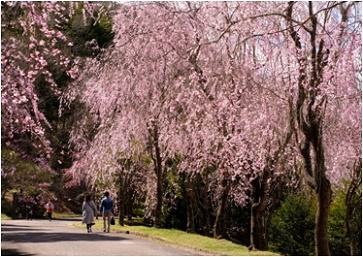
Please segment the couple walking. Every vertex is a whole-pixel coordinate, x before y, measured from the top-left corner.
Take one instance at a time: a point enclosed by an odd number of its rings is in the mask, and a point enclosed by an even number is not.
[[[82,205],[82,217],[83,215],[82,223],[86,224],[87,231],[88,233],[92,232],[92,225],[94,225],[94,217],[95,215],[97,220],[98,218],[98,211],[95,204],[91,199],[91,195],[87,195]],[[102,214],[103,218],[103,224],[104,232],[110,232],[110,222],[114,212],[113,204],[113,200],[109,197],[109,192],[105,192],[104,197],[101,201],[99,212]],[[107,225],[106,227],[106,223],[107,221]]]

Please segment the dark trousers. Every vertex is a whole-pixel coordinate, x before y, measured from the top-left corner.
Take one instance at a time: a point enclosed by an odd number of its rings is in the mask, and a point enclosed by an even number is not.
[[[29,219],[32,220],[33,216],[33,212],[31,211],[27,211],[26,214],[26,219],[29,220]]]

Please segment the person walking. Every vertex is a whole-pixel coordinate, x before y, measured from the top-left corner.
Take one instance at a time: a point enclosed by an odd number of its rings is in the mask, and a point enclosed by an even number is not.
[[[114,210],[113,205],[113,201],[109,196],[109,192],[106,191],[104,194],[104,198],[101,200],[100,209],[100,213],[102,213],[103,219],[103,224],[104,232],[110,232],[110,222],[112,215],[113,217]],[[107,231],[106,228],[106,221],[107,223]]]
[[[33,218],[33,203],[28,200],[26,203],[26,219],[28,220],[32,220]]]
[[[30,198],[29,196],[25,198],[25,209],[26,213],[25,211],[26,216],[26,220],[29,220],[30,218],[30,213],[31,207],[30,202]]]
[[[49,199],[47,203],[45,206],[47,213],[49,221],[53,220],[52,219],[52,214],[54,209],[54,205]]]
[[[84,200],[83,204],[82,205],[82,223],[86,224],[87,231],[88,233],[92,232],[92,225],[94,225],[94,217],[98,218],[98,212],[97,208],[95,204],[91,199],[91,195],[87,195]]]

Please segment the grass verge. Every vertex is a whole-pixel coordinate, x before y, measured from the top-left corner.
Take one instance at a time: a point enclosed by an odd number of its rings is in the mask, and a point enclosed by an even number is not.
[[[112,231],[118,233],[128,233],[143,237],[145,237],[181,248],[193,250],[206,255],[214,255],[245,256],[278,256],[279,254],[267,251],[249,251],[247,247],[242,245],[236,244],[224,239],[216,239],[196,234],[188,233],[180,230],[172,229],[158,229],[153,227],[137,226],[121,226],[117,224],[110,227]],[[102,230],[102,221],[100,218],[93,227],[95,230]],[[79,222],[74,225],[76,226],[85,228],[85,225]]]
[[[52,217],[55,219],[65,219],[80,218],[80,216],[79,214],[67,213],[53,213]],[[1,213],[1,219],[4,220],[12,220],[13,218],[4,213]],[[45,215],[42,217],[37,217],[34,219],[47,219],[47,216]]]
[[[78,214],[76,214],[64,212],[62,213],[55,212],[52,214],[52,218],[57,219],[65,219],[74,218],[78,218],[81,216]],[[44,217],[46,217],[45,215]]]
[[[1,220],[10,220],[13,219],[4,213],[1,213]]]

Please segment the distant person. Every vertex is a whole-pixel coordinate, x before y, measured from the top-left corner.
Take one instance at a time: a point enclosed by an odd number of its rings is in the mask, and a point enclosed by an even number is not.
[[[54,209],[54,205],[49,199],[47,203],[45,206],[47,213],[49,221],[53,220],[52,219],[52,214]]]
[[[113,201],[109,196],[109,192],[106,191],[104,194],[104,198],[101,200],[100,209],[100,213],[102,213],[103,219],[103,224],[104,232],[106,232],[106,219],[107,221],[107,231],[109,234],[110,230],[110,221],[114,211],[113,205]]]
[[[28,220],[32,220],[33,218],[33,203],[29,201],[27,201],[26,204],[26,219]]]
[[[95,204],[91,199],[91,195],[87,195],[84,200],[83,204],[82,205],[82,223],[86,224],[87,231],[88,233],[92,232],[92,225],[94,225],[94,217],[98,218],[98,212],[97,208]]]

